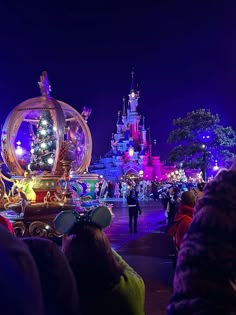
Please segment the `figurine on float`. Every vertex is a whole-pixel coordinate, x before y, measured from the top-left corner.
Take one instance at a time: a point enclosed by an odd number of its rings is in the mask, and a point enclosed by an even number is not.
[[[28,201],[26,194],[21,190],[23,189],[19,187],[17,188],[18,194],[19,204],[21,208],[20,217],[24,217],[25,213],[26,206],[29,204],[29,199]]]
[[[33,176],[32,177],[30,172],[26,170],[24,173],[24,178],[21,180],[20,184],[22,188],[22,190],[26,196],[27,200],[30,202],[35,202],[36,200],[36,194],[33,188],[36,182],[35,178]]]

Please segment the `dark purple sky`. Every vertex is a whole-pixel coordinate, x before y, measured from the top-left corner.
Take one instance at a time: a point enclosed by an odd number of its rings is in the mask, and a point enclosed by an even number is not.
[[[133,65],[135,69],[135,78],[141,93],[139,110],[146,116],[146,124],[151,127],[152,137],[157,139],[162,160],[166,157],[169,148],[165,143],[172,126],[172,120],[192,110],[199,108],[206,108],[220,115],[222,124],[231,125],[236,129],[236,18],[235,1],[167,1],[142,1],[142,3],[131,1],[77,1],[32,1],[28,2],[20,1],[5,2],[0,8],[0,54],[1,58],[0,87],[1,123],[3,123],[10,110],[19,103],[39,94],[38,81],[42,71],[47,69],[52,88],[53,96],[70,104],[81,112],[83,106],[91,107],[93,111],[89,119],[89,125],[93,139],[93,155],[101,155],[109,150],[111,134],[116,130],[117,111],[122,108],[122,97],[128,95],[130,87],[130,74]]]

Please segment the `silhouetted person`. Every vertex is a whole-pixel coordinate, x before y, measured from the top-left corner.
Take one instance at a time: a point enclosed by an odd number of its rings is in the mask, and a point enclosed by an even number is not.
[[[151,187],[151,191],[154,202],[155,201],[158,199],[158,188],[156,183],[154,182],[153,182]]]
[[[128,197],[127,196],[127,200],[129,215],[129,226],[130,232],[134,232],[135,233],[137,232],[137,228],[138,214],[142,215],[141,214],[141,208],[140,208],[138,199],[135,194],[135,192],[134,190],[130,190],[130,193]]]
[[[39,275],[34,261],[26,245],[21,240],[17,238],[4,227],[0,225],[0,274],[1,284],[0,307],[1,314],[12,315],[44,315],[42,296]]]
[[[168,192],[167,195],[167,205],[166,210],[167,214],[168,228],[170,227],[173,222],[173,221],[178,210],[179,200],[178,201],[179,194],[178,196],[179,191],[177,187],[171,187]]]
[[[23,240],[27,245],[34,259],[37,266],[42,286],[42,291],[45,308],[45,315],[80,315],[79,308],[77,286],[71,269],[66,258],[63,254],[58,246],[51,241],[46,239],[30,237],[32,238],[24,238]]]

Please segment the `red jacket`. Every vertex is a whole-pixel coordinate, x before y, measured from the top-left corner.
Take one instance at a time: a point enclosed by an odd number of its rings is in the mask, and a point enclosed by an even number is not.
[[[13,227],[10,221],[6,218],[0,215],[0,224],[4,226],[7,230],[13,234],[15,234],[14,228]]]
[[[175,244],[177,250],[179,250],[181,242],[189,227],[192,221],[193,214],[194,208],[181,203],[180,202],[178,211],[175,217],[172,225],[169,229],[167,233],[173,237]]]

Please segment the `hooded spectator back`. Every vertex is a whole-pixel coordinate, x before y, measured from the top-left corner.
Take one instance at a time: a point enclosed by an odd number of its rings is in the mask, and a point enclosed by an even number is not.
[[[41,289],[39,277],[35,263],[27,248],[23,242],[10,233],[6,228],[0,226],[0,268],[1,290],[0,306],[1,314],[14,315],[44,315],[43,308]]]
[[[45,308],[45,315],[80,315],[79,308],[77,286],[72,272],[66,258],[61,251],[58,246],[51,241],[46,239],[31,237],[33,238],[24,238],[24,242],[28,245],[30,251],[37,265],[42,286],[42,291]]]

